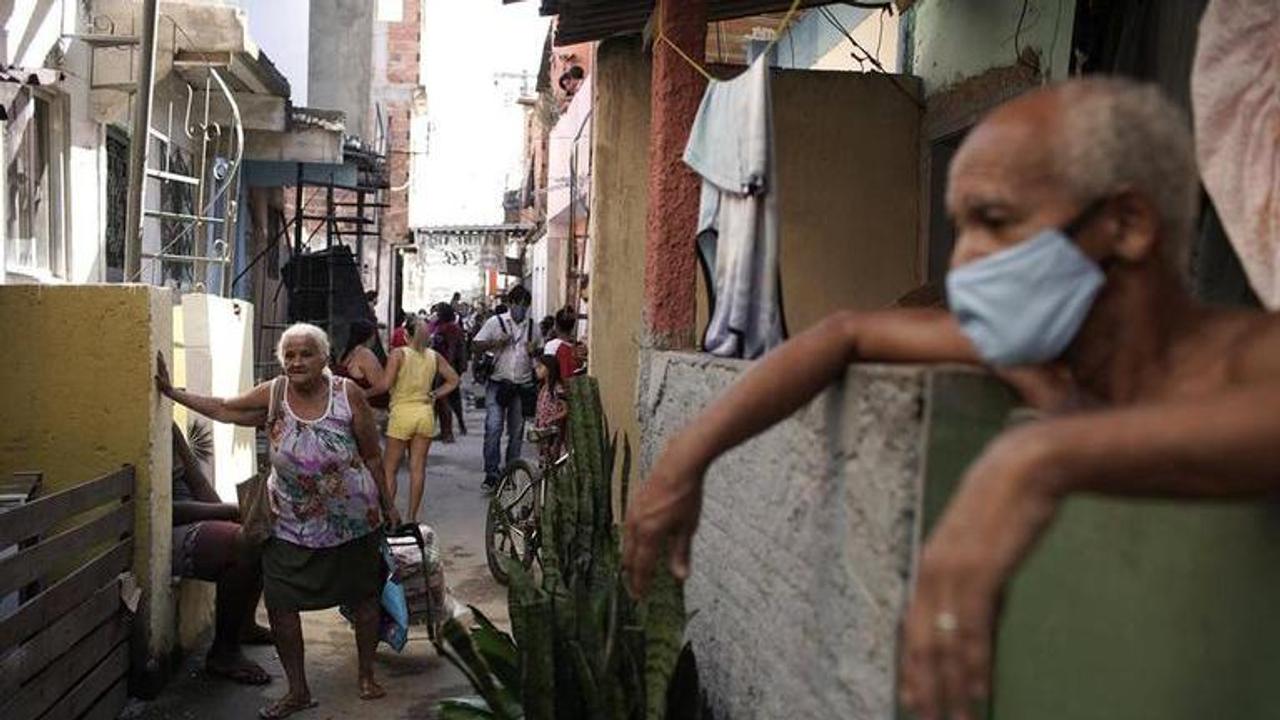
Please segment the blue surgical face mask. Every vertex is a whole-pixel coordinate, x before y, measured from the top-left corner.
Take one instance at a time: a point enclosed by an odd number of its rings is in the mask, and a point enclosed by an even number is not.
[[[513,319],[517,322],[523,322],[527,315],[528,307],[521,305],[512,305],[510,309],[510,313]]]
[[[1098,205],[1094,204],[1064,229],[1047,229],[1016,245],[951,271],[946,280],[948,299],[951,311],[986,363],[997,367],[1044,363],[1059,357],[1077,335],[1105,281],[1103,271],[1075,245],[1071,236],[1091,218]]]

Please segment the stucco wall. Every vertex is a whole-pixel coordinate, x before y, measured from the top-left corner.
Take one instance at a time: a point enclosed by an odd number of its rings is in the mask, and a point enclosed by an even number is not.
[[[598,49],[594,79],[595,89],[590,239],[594,246],[591,253],[590,292],[591,327],[589,341],[590,373],[599,379],[603,408],[613,427],[632,439],[634,448],[638,437],[635,400],[644,288],[644,250],[647,197],[650,63],[635,39],[603,41]]]
[[[702,519],[693,552],[694,572],[686,587],[690,639],[694,644],[701,678],[721,718],[887,718],[892,716],[896,624],[905,594],[917,498],[925,375],[924,370],[858,367],[789,420],[719,460],[708,472]],[[682,353],[646,353],[640,408],[644,435],[640,465],[646,470],[665,441],[743,372],[747,364]]]
[[[980,2],[948,2],[944,0],[919,0],[912,8],[909,16],[911,66],[908,71],[922,78],[926,93],[930,95],[993,69],[1018,64],[1018,52],[1032,51],[1040,56],[1039,65],[1050,80],[1059,80],[1067,77],[1076,0],[984,0]]]
[[[775,70],[773,91],[780,222],[780,259],[784,308],[789,332],[801,332],[838,308],[874,309],[888,305],[917,285],[918,154],[920,110],[906,92],[915,92],[914,80],[873,74]]]
[[[174,308],[174,381],[192,391],[221,397],[232,397],[247,391],[253,386],[254,347],[253,342],[254,306],[248,302],[201,294],[185,294],[181,305]],[[255,430],[221,423],[214,423],[180,407],[175,407],[174,418],[185,432],[193,417],[209,425],[213,433],[214,454],[207,469],[223,502],[236,503],[235,485],[257,472]]]
[[[0,336],[11,339],[0,347],[0,358],[9,380],[0,384],[0,477],[16,471],[36,470],[44,473],[44,493],[76,485],[132,463],[137,469],[134,572],[145,591],[144,607],[135,626],[144,636],[147,655],[158,663],[174,644],[169,559],[171,516],[170,471],[170,403],[154,391],[155,352],[171,348],[171,300],[168,290],[136,285],[103,286],[0,286]]]

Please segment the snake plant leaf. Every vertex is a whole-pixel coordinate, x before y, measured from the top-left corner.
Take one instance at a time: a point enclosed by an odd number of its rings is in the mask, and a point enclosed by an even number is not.
[[[472,638],[480,654],[488,664],[494,676],[506,688],[520,688],[522,683],[517,648],[511,636],[497,628],[477,607],[468,606],[477,624],[471,631]]]
[[[469,679],[499,720],[517,720],[524,717],[516,692],[517,688],[510,688],[500,685],[494,676],[490,667],[476,646],[470,632],[456,619],[452,618],[442,627],[442,644],[447,646],[459,663],[470,671]]]
[[[467,696],[443,700],[439,706],[439,720],[492,720],[497,717],[482,698],[478,696]]]
[[[504,566],[509,576],[509,609],[516,636],[519,679],[515,687],[519,688],[526,716],[531,720],[556,720],[556,674],[555,631],[550,597],[535,581],[531,573],[519,562],[506,558]]]
[[[648,598],[642,606],[642,620],[646,637],[645,655],[646,720],[664,720],[667,688],[682,648],[685,616],[682,587],[671,574],[665,563],[660,563],[656,569],[652,586]]]

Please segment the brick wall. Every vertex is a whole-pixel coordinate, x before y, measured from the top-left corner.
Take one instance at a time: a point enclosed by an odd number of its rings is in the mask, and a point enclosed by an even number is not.
[[[390,206],[384,210],[382,218],[382,237],[389,242],[402,242],[408,232],[408,192],[407,185],[411,156],[410,131],[413,109],[412,92],[420,84],[421,20],[422,0],[402,0],[404,5],[401,21],[389,25],[387,33],[387,66],[385,79],[375,78],[375,84],[392,87],[401,86],[405,92],[397,94],[401,99],[387,101],[384,106],[385,120],[387,127],[387,144],[389,179],[393,191],[389,193],[387,201]]]

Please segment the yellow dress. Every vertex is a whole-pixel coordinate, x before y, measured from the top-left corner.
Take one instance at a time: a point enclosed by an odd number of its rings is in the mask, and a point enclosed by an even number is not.
[[[390,414],[388,422],[387,436],[406,442],[415,436],[433,437],[435,428],[435,417],[434,408],[429,398],[438,365],[435,351],[428,349],[421,351],[408,347],[401,347],[401,364],[396,379],[390,391]]]

